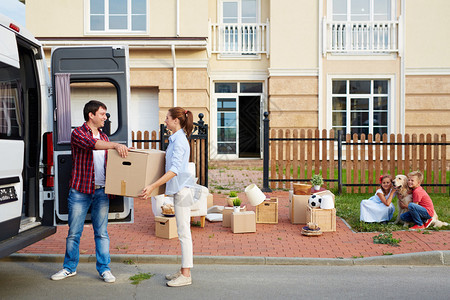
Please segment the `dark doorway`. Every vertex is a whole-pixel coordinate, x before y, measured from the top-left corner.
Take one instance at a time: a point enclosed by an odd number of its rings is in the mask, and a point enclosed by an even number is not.
[[[240,96],[239,99],[239,158],[260,158],[260,96]]]

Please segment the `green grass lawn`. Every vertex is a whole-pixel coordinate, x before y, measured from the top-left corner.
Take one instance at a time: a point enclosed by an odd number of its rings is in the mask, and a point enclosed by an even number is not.
[[[354,231],[363,232],[372,232],[376,231],[381,232],[390,232],[398,230],[404,230],[403,225],[398,225],[394,224],[398,213],[397,198],[394,198],[394,205],[396,206],[396,210],[391,221],[386,224],[371,223],[367,223],[359,221],[360,215],[360,202],[365,199],[369,199],[374,194],[350,194],[344,193],[340,195],[336,195],[336,207],[337,215],[342,218],[351,226]],[[439,220],[450,223],[450,198],[448,194],[429,194],[432,200],[436,211],[439,217]],[[450,230],[450,226],[440,227],[440,230]],[[434,226],[428,229],[435,230]]]

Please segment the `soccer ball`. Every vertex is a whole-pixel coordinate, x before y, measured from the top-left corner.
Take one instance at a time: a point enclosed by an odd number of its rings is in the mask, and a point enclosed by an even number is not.
[[[318,195],[312,195],[308,200],[308,204],[313,208],[320,208],[322,200],[322,197]]]

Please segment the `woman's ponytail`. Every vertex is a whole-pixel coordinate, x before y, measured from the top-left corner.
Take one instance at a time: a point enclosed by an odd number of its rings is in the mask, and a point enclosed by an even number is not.
[[[188,138],[190,136],[193,130],[194,125],[193,124],[193,115],[191,111],[183,109],[184,108],[178,107],[174,107],[169,109],[170,114],[173,119],[179,119],[181,128],[184,130]]]

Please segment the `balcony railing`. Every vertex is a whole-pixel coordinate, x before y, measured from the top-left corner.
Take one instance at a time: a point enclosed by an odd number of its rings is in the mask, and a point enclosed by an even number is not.
[[[216,24],[210,23],[209,44],[210,53],[217,53],[223,55],[238,56],[264,54],[269,55],[269,23],[267,19],[267,23],[236,24],[232,23]]]
[[[350,22],[344,21],[327,21],[324,17],[323,25],[324,35],[324,54],[329,53],[394,53],[399,51],[399,36],[400,32],[399,21]]]

